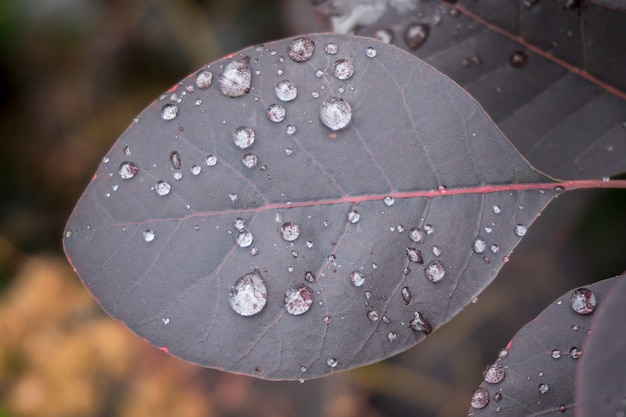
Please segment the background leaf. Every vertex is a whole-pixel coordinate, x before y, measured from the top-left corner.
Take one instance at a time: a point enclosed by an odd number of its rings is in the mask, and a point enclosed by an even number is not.
[[[74,267],[104,308],[146,339],[193,363],[274,379],[311,378],[377,361],[409,348],[468,304],[495,276],[543,206],[555,195],[551,180],[531,169],[469,95],[430,67],[398,49],[364,38],[335,35],[317,35],[250,48],[189,76],[145,110],[108,153],[68,223],[64,248]],[[318,120],[328,99],[338,96],[350,104],[353,114],[349,124],[335,133]],[[239,308],[246,299],[229,301],[232,286],[241,277],[256,283],[264,279],[266,288],[249,294],[256,300],[248,309]],[[293,304],[298,312],[310,309],[300,316],[287,314],[284,305],[285,292],[293,286],[306,298]],[[287,79],[299,89],[295,101],[277,101],[276,85]],[[278,102],[287,110],[283,122],[268,121],[268,111]],[[354,74],[345,80],[336,71],[341,58],[354,65]],[[254,144],[249,133],[240,143],[241,126],[254,130]],[[221,93],[234,85],[236,99]],[[247,83],[246,70],[253,78],[247,95]],[[207,88],[208,71],[212,73],[213,86]]]

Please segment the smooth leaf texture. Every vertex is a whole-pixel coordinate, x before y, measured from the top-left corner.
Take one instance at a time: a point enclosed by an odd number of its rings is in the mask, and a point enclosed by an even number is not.
[[[560,297],[520,330],[500,353],[498,358],[485,372],[485,379],[475,392],[468,415],[475,416],[555,416],[574,416],[576,412],[576,402],[574,396],[574,388],[576,368],[582,357],[592,356],[592,353],[583,348],[585,339],[595,337],[595,331],[592,320],[609,295],[612,288],[619,278],[612,278],[583,287],[594,293],[596,310],[580,314],[574,311],[571,300],[577,288],[567,292]],[[480,390],[487,393],[483,401],[479,401],[476,394]],[[592,337],[586,334],[593,328]],[[486,401],[486,406],[478,408]]]
[[[542,171],[559,178],[576,179],[617,175],[626,171],[626,72],[622,71],[626,54],[626,18],[623,1],[612,1],[614,7],[608,8],[598,2],[521,0],[517,1],[482,0],[390,2],[389,11],[382,3],[355,1],[326,1],[317,7],[318,14],[327,15],[335,31],[355,31],[359,34],[387,40],[413,53],[453,79],[475,97],[525,158]],[[429,29],[416,30],[418,24]]]
[[[540,211],[558,191],[553,181],[528,166],[472,97],[450,80],[403,50],[364,38],[340,35],[313,35],[306,39],[285,40],[243,50],[190,75],[147,108],[118,140],[103,161],[68,222],[64,243],[69,260],[104,309],[150,342],[183,359],[206,366],[273,379],[312,378],[378,361],[410,348],[461,310],[492,280]],[[332,131],[322,121],[333,126],[345,120],[340,113],[320,119],[320,109],[342,103],[332,97],[340,97],[351,106],[352,118],[342,130]],[[267,295],[237,286],[238,300],[229,300],[234,283],[243,276],[249,284],[264,280]],[[287,79],[298,89],[293,101],[277,100],[276,86]],[[279,103],[287,114],[282,122],[268,121],[268,109]],[[291,315],[285,307],[285,293],[291,288],[288,310],[305,314]],[[250,92],[246,94],[246,65],[250,65]],[[239,97],[224,96],[218,84],[222,85]],[[285,99],[292,96],[287,87],[278,93]],[[353,75],[344,79],[350,72],[342,58],[353,65]]]
[[[576,378],[576,397],[579,410],[577,416],[585,417],[600,416],[617,416],[626,414],[626,325],[626,309],[623,304],[626,299],[626,275],[622,275],[615,284],[598,309],[591,324],[592,328],[592,335],[586,338],[583,347],[585,353],[577,370]]]

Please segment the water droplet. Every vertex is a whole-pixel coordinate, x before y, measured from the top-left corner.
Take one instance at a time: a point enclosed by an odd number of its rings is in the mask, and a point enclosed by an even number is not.
[[[594,293],[586,288],[579,288],[573,292],[570,301],[572,309],[577,313],[582,315],[586,315],[592,313],[596,307],[597,301]]]
[[[252,128],[244,126],[237,128],[234,132],[232,136],[235,145],[241,149],[245,149],[253,145],[255,138],[255,133]]]
[[[338,53],[338,47],[336,44],[332,43],[329,43],[325,45],[325,52],[331,55],[334,55]]]
[[[384,197],[383,201],[386,206],[391,206],[395,203],[395,199],[390,195],[388,195]]]
[[[202,70],[198,72],[196,77],[195,84],[199,89],[204,90],[209,89],[212,84],[212,79],[213,75],[210,71],[206,70]]]
[[[505,375],[505,370],[503,366],[498,364],[492,364],[486,371],[484,375],[484,380],[489,383],[494,384],[500,383],[504,379]]]
[[[152,230],[148,229],[143,232],[143,237],[146,242],[152,242],[155,238],[155,232]]]
[[[430,28],[428,24],[424,23],[413,23],[407,27],[404,33],[404,39],[408,47],[414,50],[422,46],[427,39],[429,34]]]
[[[410,262],[421,264],[424,262],[423,257],[421,251],[417,250],[413,248],[406,248],[406,253],[408,258]]]
[[[245,220],[241,218],[237,218],[235,221],[234,225],[237,230],[239,231],[243,231],[244,227],[245,229],[246,222]]]
[[[238,97],[249,94],[252,76],[250,66],[250,59],[247,55],[242,58],[232,61],[225,66],[223,71],[219,78],[219,84],[221,92],[225,95],[231,97]]]
[[[310,283],[314,282],[316,278],[312,271],[306,271],[305,273],[304,280]]]
[[[157,194],[161,196],[164,196],[170,193],[171,187],[171,186],[168,182],[161,180],[156,183],[155,188],[154,188]]]
[[[161,114],[162,118],[167,121],[172,120],[177,116],[178,112],[178,107],[175,105],[171,104],[167,104],[162,107]]]
[[[376,49],[373,47],[368,47],[365,52],[366,56],[372,58],[376,57],[377,53]]]
[[[102,159],[102,162],[105,164],[109,163],[110,159],[108,156],[104,156]],[[625,123],[626,125],[626,122],[624,122]]]
[[[381,319],[381,315],[378,311],[374,310],[371,310],[367,312],[367,317],[370,321],[375,322],[379,321]]]
[[[183,177],[183,175],[181,171],[179,170],[174,170],[173,172],[172,170],[172,175],[175,180],[181,180]]]
[[[422,241],[423,237],[423,234],[421,230],[416,228],[411,228],[409,232],[409,237],[411,241],[416,242]]]
[[[278,83],[275,88],[275,92],[278,99],[286,102],[294,100],[297,96],[297,89],[295,85],[291,81],[287,80],[283,80]]]
[[[526,64],[528,57],[526,53],[522,51],[515,51],[510,58],[509,62],[511,66],[518,69],[523,67]]]
[[[353,271],[350,276],[351,283],[355,286],[357,287],[361,287],[364,283],[365,279],[362,274],[358,271]]]
[[[521,237],[522,237],[526,234],[527,230],[526,226],[520,224],[516,224],[514,228],[514,232],[516,236]]]
[[[393,40],[393,31],[389,29],[379,29],[374,33],[374,37],[384,43],[390,44]]]
[[[313,247],[313,242],[311,241],[307,241],[306,244],[307,248],[309,248],[309,249]]]
[[[230,192],[229,197],[232,202],[234,202],[238,199],[238,195],[235,193],[231,193]]]
[[[310,59],[314,53],[315,47],[314,41],[307,37],[298,37],[290,42],[287,48],[287,52],[289,57],[294,61],[299,63],[304,62]]]
[[[281,227],[280,232],[281,230],[281,235],[284,240],[290,242],[295,241],[298,237],[300,232],[299,227],[297,224],[290,222],[285,222]]]
[[[175,151],[172,151],[170,154],[170,160],[172,165],[174,169],[178,169],[177,170],[181,168],[181,158],[179,152]]]
[[[253,241],[253,237],[252,233],[243,231],[236,237],[236,242],[240,247],[245,248],[249,247],[252,243]]]
[[[440,261],[436,260],[429,263],[425,268],[425,274],[428,280],[434,283],[439,282],[445,275],[445,269],[443,265]]]
[[[431,249],[433,254],[433,255],[438,257],[440,256],[442,252],[439,246],[435,245],[433,245]]]
[[[554,359],[558,359],[561,358],[562,355],[560,350],[557,349],[553,349],[551,353],[551,357]]]
[[[123,151],[124,155],[129,156],[131,155],[131,150],[129,146],[127,145],[125,145],[123,149]]]
[[[197,165],[193,165],[190,170],[192,174],[192,175],[196,176],[200,174],[202,169],[201,166]]]
[[[428,235],[432,234],[434,232],[434,228],[430,224],[426,224],[423,229],[427,234]]]
[[[548,392],[549,388],[549,386],[547,384],[543,383],[539,385],[538,388],[540,394],[544,394]]]
[[[258,159],[256,155],[250,153],[243,155],[242,161],[244,165],[248,168],[252,168],[256,166],[258,162]]]
[[[296,127],[292,125],[288,125],[286,129],[286,133],[289,135],[292,135],[296,133]]]
[[[567,408],[565,404],[560,404],[559,408],[558,408],[560,412],[564,412],[568,409]],[[617,415],[616,417],[618,417]]]
[[[279,104],[273,104],[268,107],[266,114],[269,120],[273,122],[278,123],[283,121],[286,115],[286,111],[284,107]]]
[[[408,327],[415,332],[420,331],[427,335],[432,332],[432,327],[429,322],[424,316],[421,312],[415,311],[414,313],[414,317],[409,323]]]
[[[138,172],[139,168],[134,163],[130,162],[123,162],[119,167],[118,172],[120,177],[123,179],[127,180],[133,178]]]
[[[499,246],[496,244],[492,244],[490,247],[491,252],[495,254],[496,253],[499,251]]]
[[[259,270],[254,271],[244,275],[236,281],[230,291],[229,301],[232,308],[235,312],[243,316],[251,316],[259,313],[265,306],[267,298],[267,291]]]
[[[412,296],[409,288],[407,287],[403,287],[401,290],[401,294],[404,301],[407,305],[409,304],[412,298]]]
[[[578,359],[582,356],[582,352],[576,347],[572,347],[570,350],[570,357],[573,359]]]
[[[217,163],[217,157],[216,157],[213,155],[208,155],[206,158],[206,162],[207,166],[215,166]]]
[[[355,69],[353,63],[345,59],[340,59],[335,61],[333,65],[333,73],[336,78],[340,80],[345,80],[350,79],[353,75]]]
[[[345,128],[350,123],[352,114],[351,108],[347,101],[341,98],[334,97],[324,101],[320,108],[319,116],[323,124],[332,130],[335,131]]]
[[[330,315],[325,315],[324,319],[323,320],[323,321],[325,325],[329,325],[331,323],[331,319]]]
[[[355,210],[352,210],[348,212],[347,218],[350,223],[354,224],[359,222],[360,218],[360,214]]]
[[[389,342],[393,342],[397,337],[396,333],[392,332],[389,332],[387,336],[387,338]]]
[[[327,360],[327,365],[332,368],[336,367],[338,363],[337,359],[333,358],[334,357],[329,357]]]
[[[300,315],[306,313],[310,308],[313,303],[313,298],[314,294],[312,289],[303,284],[296,287],[291,287],[286,290],[284,299],[285,307],[288,313],[292,315]]]
[[[471,406],[476,409],[481,409],[487,406],[489,402],[489,393],[483,388],[478,388],[473,391],[471,402]]]
[[[498,205],[494,205],[492,208],[493,213],[496,214],[500,214],[501,212],[501,207]]]
[[[498,392],[496,393],[495,393],[493,397],[494,401],[499,402],[501,401],[503,397],[502,393]]]
[[[472,247],[473,251],[478,254],[480,254],[484,252],[486,248],[486,244],[484,240],[482,238],[478,237],[474,240]]]

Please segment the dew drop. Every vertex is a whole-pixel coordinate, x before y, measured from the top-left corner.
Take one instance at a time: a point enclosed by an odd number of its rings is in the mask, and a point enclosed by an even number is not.
[[[177,116],[178,112],[178,107],[175,105],[171,104],[167,104],[162,107],[161,114],[162,118],[167,121],[172,120]]]
[[[179,181],[183,178],[183,174],[182,173],[180,170],[173,170],[172,175],[174,179]]]
[[[404,301],[407,305],[409,304],[412,298],[412,295],[409,288],[407,287],[403,287],[401,290],[401,294]]]
[[[155,238],[155,232],[152,230],[148,229],[143,232],[143,239],[147,242],[152,242]]]
[[[436,260],[429,263],[425,268],[425,274],[428,280],[434,283],[439,282],[445,275],[445,269],[443,265],[440,261]]]
[[[566,405],[564,404],[560,404],[559,408],[557,409],[561,412],[565,412],[567,409]],[[617,415],[616,417],[618,417]],[[622,415],[621,417],[623,417]]]
[[[200,174],[202,169],[201,166],[197,165],[193,165],[190,170],[192,174],[192,175],[196,176]]]
[[[549,388],[549,386],[547,384],[543,383],[539,385],[538,388],[540,394],[544,394],[548,392]]]
[[[237,218],[235,221],[234,225],[237,230],[239,231],[243,231],[244,227],[245,229],[246,222],[245,220],[241,218]]]
[[[356,287],[360,287],[364,284],[365,280],[361,272],[355,270],[351,273],[350,278],[352,284]]]
[[[415,332],[420,331],[427,335],[432,332],[432,327],[428,320],[424,316],[421,312],[415,311],[414,313],[414,317],[409,323],[408,327]]]
[[[494,205],[492,208],[493,213],[496,214],[500,214],[501,212],[501,207],[498,205]]]
[[[242,248],[246,248],[250,246],[251,245],[253,241],[253,237],[252,233],[243,231],[237,236],[236,241],[237,245],[238,245]]]
[[[417,228],[411,228],[409,232],[409,236],[410,240],[417,243],[418,242],[422,241],[423,237],[423,234],[421,230]]]
[[[256,166],[258,162],[258,159],[256,155],[249,153],[244,155],[242,159],[242,163],[248,168],[252,168]]]
[[[250,57],[244,56],[243,58],[232,61],[225,66],[223,71],[219,78],[219,84],[221,92],[225,95],[231,97],[239,97],[248,94],[250,90],[251,80],[252,76],[250,66]]]
[[[328,366],[332,368],[336,367],[338,363],[337,359],[333,358],[334,357],[329,357],[326,362]]]
[[[173,168],[177,170],[181,168],[181,159],[180,155],[178,151],[172,151],[170,154],[170,161],[173,167]]]
[[[305,273],[304,280],[310,283],[314,282],[316,278],[312,271],[306,271]]]
[[[289,57],[294,61],[299,63],[304,62],[310,59],[313,54],[315,49],[315,45],[313,40],[307,37],[298,37],[290,42],[287,48],[287,52]]]
[[[203,70],[198,72],[195,80],[195,84],[199,89],[204,90],[205,90],[211,87],[212,83],[212,79],[213,75],[210,71],[207,70]]]
[[[161,180],[156,183],[155,188],[154,188],[156,193],[161,196],[164,196],[170,193],[171,187],[171,186],[168,182]]]
[[[310,308],[313,303],[313,299],[314,293],[312,289],[304,284],[296,287],[291,287],[286,290],[284,300],[285,307],[288,313],[292,315],[300,315],[306,313]]]
[[[577,313],[582,315],[586,315],[592,313],[596,307],[597,301],[594,293],[586,288],[579,288],[573,292],[570,301],[572,309]]]
[[[500,383],[504,379],[505,375],[505,370],[503,366],[498,364],[492,364],[486,371],[484,375],[484,380],[491,384],[495,384]]]
[[[478,388],[473,391],[471,402],[471,406],[476,409],[481,409],[487,406],[489,402],[489,395],[488,391],[483,388]]]
[[[347,219],[350,223],[354,224],[359,222],[360,218],[360,214],[356,210],[352,210],[348,212]]]
[[[325,45],[325,52],[329,54],[330,55],[336,55],[338,52],[338,47],[336,44],[332,43],[329,43]]]
[[[423,229],[427,234],[428,235],[434,233],[434,229],[432,225],[428,224],[426,224]]]
[[[428,24],[424,23],[413,23],[407,27],[404,33],[404,39],[408,47],[414,50],[422,46],[427,39],[429,34],[430,28]]]
[[[119,175],[122,179],[127,180],[132,178],[137,174],[139,169],[136,164],[135,164],[131,162],[123,162],[119,167],[118,171]]]
[[[381,319],[381,315],[378,311],[374,310],[371,310],[367,312],[367,317],[370,321],[375,322],[379,321]]]
[[[492,244],[490,247],[491,252],[495,254],[496,253],[499,251],[499,246],[496,244]]]
[[[388,195],[384,197],[383,202],[386,206],[391,206],[395,203],[395,199],[390,195]]]
[[[353,63],[345,59],[340,59],[335,61],[333,65],[333,73],[336,78],[340,80],[345,80],[350,79],[353,75],[355,69]]]
[[[396,333],[392,332],[389,332],[387,336],[387,338],[389,342],[393,342],[397,337]]]
[[[324,101],[321,105],[319,115],[321,120],[324,125],[334,131],[336,131],[345,128],[351,122],[352,111],[348,102],[341,98],[334,97]]]
[[[365,52],[366,56],[372,58],[376,57],[377,53],[376,49],[373,47],[368,47]]]
[[[419,264],[423,264],[424,261],[423,258],[421,251],[417,250],[413,248],[406,248],[406,253],[409,260],[411,262]]]
[[[511,56],[509,62],[511,66],[517,69],[521,68],[526,64],[528,57],[526,53],[522,51],[515,51]]]
[[[494,399],[494,401],[499,402],[501,401],[503,397],[502,393],[498,392],[496,392],[493,397]]]
[[[244,126],[237,128],[234,132],[232,136],[235,145],[241,149],[245,149],[251,147],[255,140],[255,133],[252,128]]]
[[[296,127],[292,125],[288,125],[286,129],[286,133],[289,135],[292,135],[296,133]]]
[[[259,313],[265,306],[267,298],[267,291],[259,270],[254,271],[244,275],[236,281],[230,291],[229,301],[232,308],[235,312],[243,316],[251,316]]]
[[[295,85],[291,81],[287,80],[282,80],[276,85],[275,90],[276,95],[279,100],[287,102],[294,100],[297,96],[297,89]]]
[[[480,254],[484,252],[486,248],[486,244],[484,240],[482,238],[478,237],[474,240],[472,247],[473,251],[478,254]]]
[[[551,357],[554,359],[558,359],[561,358],[562,355],[560,350],[557,349],[553,349],[551,353]]]
[[[516,224],[514,228],[514,232],[516,236],[521,237],[522,237],[526,234],[527,230],[526,226],[520,224]]]
[[[286,115],[286,111],[284,107],[279,104],[273,104],[268,107],[266,114],[269,120],[275,123],[278,123],[283,121]]]
[[[286,241],[290,242],[295,241],[298,237],[300,232],[299,227],[297,224],[290,222],[285,222],[281,227],[280,231],[282,238]]]
[[[207,166],[215,166],[217,163],[217,157],[216,157],[213,155],[207,155],[205,163],[206,161]]]
[[[440,256],[442,252],[439,246],[435,245],[433,245],[431,249],[432,252],[434,256],[438,257]]]

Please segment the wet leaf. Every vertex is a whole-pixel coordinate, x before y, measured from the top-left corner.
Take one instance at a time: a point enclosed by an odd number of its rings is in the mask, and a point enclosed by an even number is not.
[[[180,82],[142,112],[107,154],[68,222],[64,242],[69,260],[104,309],[150,342],[183,359],[206,366],[273,379],[310,378],[375,362],[410,348],[459,312],[494,278],[539,212],[559,191],[554,182],[529,166],[470,96],[450,80],[403,50],[365,38],[337,35],[315,35],[303,40],[289,39],[247,49],[205,67]],[[288,79],[297,91],[293,99],[285,102],[280,82]],[[351,77],[337,77],[333,69],[349,60]],[[277,103],[284,111],[284,120],[278,122],[270,110]],[[214,80],[229,80],[206,88],[209,70]]]
[[[591,324],[592,332],[590,336],[586,338],[583,348],[584,353],[577,371],[576,398],[579,405],[579,416],[585,417],[598,416],[617,416],[626,414],[626,328],[624,324],[626,320],[626,310],[623,303],[626,298],[626,275],[616,278],[615,284],[599,306]]]
[[[590,306],[589,299],[593,296],[593,302],[600,309],[609,296],[618,278],[612,278],[580,288],[573,289],[562,295],[517,333],[505,348],[501,350],[496,361],[485,370],[483,382],[475,393],[483,402],[473,401],[468,415],[476,416],[493,415],[510,417],[514,416],[545,415],[574,416],[576,412],[576,404],[574,393],[576,367],[582,359],[592,355],[585,345],[596,336],[592,321],[597,313]],[[591,336],[587,334],[593,328]]]
[[[620,71],[626,51],[626,15],[623,1],[550,1],[526,0],[514,2],[461,0],[457,2],[434,1],[430,2],[406,1],[386,5],[358,0],[342,1],[326,1],[317,7],[318,14],[327,15],[333,29],[340,32],[355,31],[359,34],[387,40],[413,53],[453,79],[475,97],[521,153],[537,168],[553,176],[570,179],[612,176],[626,171],[626,72]],[[428,31],[415,29],[427,25]]]

